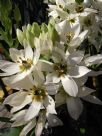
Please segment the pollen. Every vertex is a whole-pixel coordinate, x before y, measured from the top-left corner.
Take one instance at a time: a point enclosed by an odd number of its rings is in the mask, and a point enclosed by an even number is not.
[[[76,10],[77,13],[82,13],[84,11],[84,7],[82,5],[78,5],[75,10]]]
[[[54,65],[54,69],[58,75],[59,77],[67,73],[67,65],[63,64],[58,64],[58,63]]]
[[[22,60],[22,65],[21,63],[20,68],[22,71],[30,69],[33,63],[31,59],[26,59],[28,60]]]
[[[30,94],[32,95],[33,99],[37,100],[35,101],[40,101],[44,100],[47,94],[46,90],[42,88],[39,88],[35,86],[32,86],[34,87],[30,89]]]
[[[65,35],[68,43],[70,43],[70,42],[73,38],[74,37],[74,33],[73,32],[69,32],[66,34]]]
[[[74,18],[70,19],[69,22],[73,24],[74,22],[75,24],[76,19]]]

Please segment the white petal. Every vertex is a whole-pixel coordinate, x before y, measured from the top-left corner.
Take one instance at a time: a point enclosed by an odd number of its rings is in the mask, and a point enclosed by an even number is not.
[[[55,95],[58,91],[59,87],[60,86],[53,83],[47,83],[46,85],[46,89],[48,93],[48,94],[53,95]]]
[[[2,71],[7,72],[7,75],[10,75],[15,74],[20,71],[19,65],[16,63],[6,61],[2,60],[0,60],[0,68]],[[4,74],[6,74],[5,72]],[[1,72],[1,74],[2,74],[2,73]]]
[[[62,90],[58,92],[55,96],[56,107],[57,107],[66,103],[66,95],[64,91]]]
[[[38,84],[38,86],[42,85],[45,81],[45,76],[44,78],[43,72],[42,72],[38,69],[34,69],[33,73],[34,79],[33,83],[37,86]]]
[[[77,37],[78,37],[78,36],[80,32],[80,24],[78,22],[76,25],[75,24],[73,28],[72,26],[72,33],[73,31],[75,35],[74,35],[73,39]]]
[[[32,61],[33,57],[33,51],[30,45],[26,43],[24,43],[25,50],[24,48],[24,51],[26,60],[27,59],[31,59]]]
[[[52,72],[53,70],[53,63],[50,62],[45,60],[39,60],[37,64],[37,67],[42,71],[48,72]]]
[[[14,97],[11,96],[11,95],[6,98],[4,102],[4,104],[8,104],[12,106],[20,106],[24,102],[25,98],[27,96],[27,93],[26,92],[17,92],[17,93],[14,93]],[[13,95],[13,94],[12,95]],[[11,96],[11,97],[10,96]]]
[[[41,136],[42,131],[45,125],[46,119],[46,117],[44,113],[40,113],[37,123],[37,124],[35,128],[35,136]]]
[[[59,83],[60,82],[60,78],[58,77],[56,73],[50,73],[52,74],[48,74],[46,77],[46,83],[51,83],[49,82],[55,83]]]
[[[25,125],[27,122],[22,118],[24,117],[21,118],[17,120],[13,123],[12,122],[12,127],[16,127]]]
[[[84,56],[84,52],[80,51],[78,51],[71,53],[68,57],[68,63],[70,63],[72,65],[79,64],[83,58]]]
[[[85,75],[79,78],[74,78],[74,79],[76,83],[79,87],[84,85],[87,81],[89,73],[88,75]]]
[[[6,98],[5,99],[3,103],[4,104],[9,104],[13,101],[11,100],[16,97],[17,94],[18,96],[19,92],[16,93],[14,93],[10,95]]]
[[[48,122],[48,125],[51,127],[62,126],[63,124],[63,123],[57,116],[52,114],[48,114],[47,118]]]
[[[49,96],[45,98],[44,103],[45,108],[46,106],[47,113],[56,114],[55,105],[55,103],[51,96]]]
[[[72,78],[67,76],[62,76],[64,77],[61,77],[62,84],[65,91],[67,93],[71,96],[75,96],[74,97],[77,95],[78,91],[78,87],[76,83]]]
[[[24,58],[24,50],[18,50],[15,48],[10,48],[9,53],[10,51],[10,55],[12,59],[14,62],[18,62],[19,60]]]
[[[98,54],[93,56],[88,57],[85,59],[85,63],[87,66],[95,64],[101,64],[102,62],[102,54]]]
[[[68,111],[71,117],[76,120],[78,119],[83,110],[83,105],[80,99],[71,97],[69,97],[66,99],[67,107]]]
[[[10,80],[11,84],[15,83],[23,79],[27,76],[30,71],[25,72],[27,71],[24,71],[24,72],[16,74],[17,75],[11,75],[13,76],[9,77],[9,82]]]
[[[96,91],[96,90],[90,88],[83,86],[85,87],[80,87],[78,91],[78,95],[76,96],[81,97],[87,96]]]
[[[73,66],[69,72],[69,75],[75,78],[79,78],[85,75],[91,71],[91,70],[84,66],[75,66],[74,68]]]
[[[88,76],[95,76],[102,75],[102,71],[90,71],[88,74]]]
[[[33,101],[27,112],[25,116],[25,120],[28,121],[30,120],[38,115],[42,105],[42,102],[37,101],[33,100]]]
[[[24,116],[26,112],[26,110],[22,110],[18,112],[19,113],[14,114],[12,118],[11,119],[12,121],[21,119],[23,116],[24,118]]]
[[[22,105],[16,106],[13,108],[12,107],[11,113],[13,113],[21,109],[27,105],[28,104],[32,102],[32,97],[29,95],[25,97],[25,100],[20,104]]]
[[[83,31],[78,37],[77,37],[72,40],[69,45],[70,47],[74,47],[75,48],[79,46],[83,41],[86,37],[88,32],[88,30]]]
[[[89,95],[87,96],[82,98],[82,99],[91,103],[96,104],[102,105],[102,101],[95,96],[91,95]]]
[[[12,84],[9,79],[10,78],[3,78],[3,81],[5,85],[8,85],[13,89],[19,90],[22,89],[28,90],[30,87],[31,89],[32,83],[28,77],[25,77],[25,78],[17,82]]]
[[[31,129],[35,127],[36,123],[36,120],[34,119],[28,123],[22,130],[19,136],[25,136],[29,133],[27,132],[30,132]]]

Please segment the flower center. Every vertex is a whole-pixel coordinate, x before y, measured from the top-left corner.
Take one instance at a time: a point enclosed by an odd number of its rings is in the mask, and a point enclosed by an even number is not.
[[[78,5],[75,10],[76,10],[77,13],[80,13],[84,11],[84,7],[82,5]]]
[[[46,90],[45,90],[41,88],[37,88],[36,86],[32,86],[34,87],[30,89],[30,93],[33,97],[33,99],[36,99],[34,100],[39,101],[44,100],[44,98],[45,98],[47,94]]]
[[[74,22],[75,24],[76,19],[74,18],[70,19],[69,22],[73,24]]]
[[[22,65],[21,63],[20,68],[22,71],[30,69],[32,64],[33,64],[32,60],[30,59],[26,59],[28,60],[22,60]]]
[[[56,71],[59,77],[67,73],[67,65],[66,64],[62,64],[56,63],[54,66],[54,70]]]
[[[68,43],[70,43],[70,42],[73,38],[74,37],[74,33],[73,32],[69,32],[66,34],[65,35]]]

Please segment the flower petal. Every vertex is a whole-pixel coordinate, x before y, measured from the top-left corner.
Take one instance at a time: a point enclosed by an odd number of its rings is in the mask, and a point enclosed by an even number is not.
[[[85,75],[91,71],[91,70],[84,66],[75,66],[74,68],[73,66],[69,72],[69,75],[75,78],[79,78]]]
[[[42,102],[33,100],[33,101],[27,112],[25,116],[25,120],[28,121],[37,116],[38,115],[42,105]]]
[[[37,64],[37,67],[42,71],[48,72],[52,72],[53,70],[53,63],[50,62],[45,60],[39,60]]]
[[[102,101],[95,96],[91,95],[89,95],[85,97],[82,97],[82,99],[91,103],[95,104],[102,105]]]
[[[48,114],[47,116],[48,124],[50,127],[62,126],[63,124],[63,123],[57,116],[52,114]]]
[[[11,48],[9,49],[10,55],[11,57],[14,62],[18,62],[19,60],[24,58],[24,50],[18,50],[15,48]]]
[[[79,64],[83,58],[84,56],[84,52],[82,51],[78,51],[71,53],[68,57],[68,63],[72,65]]]
[[[55,105],[55,103],[51,96],[49,96],[45,98],[44,103],[45,108],[46,106],[47,113],[54,114],[56,114]]]
[[[32,130],[32,128],[34,128],[36,124],[36,120],[34,119],[28,123],[22,130],[19,136],[25,136],[29,133],[27,132],[31,132],[29,131]]]
[[[91,56],[86,58],[85,60],[85,64],[88,66],[96,64],[101,64],[102,62],[102,54],[96,54],[98,55]]]
[[[11,121],[18,120],[22,118],[22,116],[23,118],[26,112],[26,110],[22,110],[18,112],[19,113],[14,114],[12,118],[11,117]]]
[[[32,97],[29,95],[25,97],[25,99],[21,104],[21,105],[13,107],[11,111],[11,113],[13,113],[21,109],[27,105],[28,104],[32,102]]]
[[[24,48],[25,58],[27,59],[31,59],[32,61],[33,57],[33,51],[31,47],[28,43],[24,42]]]
[[[35,136],[41,136],[42,131],[45,125],[46,119],[46,117],[44,113],[40,113],[37,123],[37,124],[35,128]]]
[[[45,84],[47,92],[49,93],[47,94],[54,95],[58,92],[59,86],[59,85],[52,83],[48,83],[46,84]]]
[[[7,73],[8,76],[9,75],[10,75],[18,73],[20,70],[19,65],[16,63],[6,61],[2,60],[0,60],[0,69],[6,73],[2,73],[1,74],[1,75],[4,74],[6,75],[6,74]]]
[[[71,117],[76,120],[78,119],[83,110],[83,105],[80,99],[78,98],[69,97],[66,99],[67,107],[68,111]]]
[[[12,94],[12,96],[11,95],[7,97],[7,98],[5,99],[4,104],[8,104],[12,106],[20,106],[24,102],[25,98],[27,96],[27,93],[26,92],[17,92],[17,93],[14,93],[14,95]],[[12,97],[13,96],[13,97]]]
[[[96,90],[90,88],[83,86],[85,87],[80,87],[78,91],[78,95],[76,96],[80,97],[84,97],[87,96],[96,91]]]
[[[72,78],[67,76],[62,76],[64,77],[61,77],[62,84],[65,91],[67,93],[71,96],[75,96],[74,97],[77,95],[78,91],[78,87],[76,83]]]

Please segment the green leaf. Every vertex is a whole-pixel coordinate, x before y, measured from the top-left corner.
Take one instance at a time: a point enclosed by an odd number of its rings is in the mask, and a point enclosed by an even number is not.
[[[48,31],[47,25],[44,23],[42,23],[41,27],[41,31],[45,33]]]
[[[25,40],[25,36],[23,32],[19,29],[17,29],[16,32],[17,37],[19,42],[20,42],[21,46],[23,43],[24,38]]]
[[[32,47],[34,47],[34,34],[29,31],[28,32],[27,30],[26,35],[27,40],[31,46]]]
[[[35,35],[33,36],[39,37],[39,36],[41,32],[40,27],[35,21],[32,25],[32,29],[31,32]]]
[[[79,4],[80,4],[84,2],[84,0],[74,0]]]
[[[10,118],[4,117],[0,117],[0,121],[3,122],[7,122],[12,123],[12,121],[10,121]]]
[[[22,127],[17,127],[13,128],[10,128],[10,132],[9,133],[4,135],[5,136],[19,136],[20,133],[22,129]]]
[[[54,44],[56,41],[59,41],[59,36],[57,32],[52,24],[49,24],[48,27],[48,32],[50,37]]]
[[[21,16],[20,11],[17,5],[15,5],[14,14],[14,18],[18,23],[21,19]]]
[[[85,130],[86,132],[85,128],[80,128],[80,132],[81,134],[85,134]]]
[[[4,11],[8,12],[12,9],[12,5],[11,0],[0,0],[0,9],[1,7]]]

